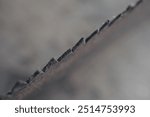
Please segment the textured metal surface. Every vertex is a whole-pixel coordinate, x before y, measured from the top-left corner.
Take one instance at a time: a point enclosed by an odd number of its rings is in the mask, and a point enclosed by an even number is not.
[[[9,93],[5,96],[3,96],[7,99],[33,99],[37,96],[40,95],[44,95],[43,92],[45,93],[45,88],[49,88],[52,84],[58,80],[60,80],[72,73],[75,69],[79,69],[81,64],[80,65],[80,61],[88,61],[88,57],[93,55],[90,53],[96,53],[96,51],[99,51],[99,46],[104,47],[100,44],[104,42],[103,46],[108,40],[110,35],[115,35],[114,38],[116,37],[120,37],[128,30],[129,26],[129,24],[133,22],[134,20],[131,18],[136,17],[140,17],[140,16],[144,19],[148,17],[146,13],[142,16],[138,13],[139,11],[144,12],[143,6],[146,6],[146,0],[141,4],[141,8],[139,5],[139,9],[137,6],[143,1],[139,0],[135,5],[130,5],[126,8],[127,9],[112,19],[111,20],[107,20],[99,29],[94,31],[89,37],[85,38],[81,38],[75,45],[72,49],[69,49],[56,60],[53,58],[49,61],[47,65],[41,70],[43,71],[36,71],[24,84],[24,81],[20,81],[16,83]],[[126,29],[122,32],[121,33],[119,29],[124,27]],[[141,20],[134,21],[140,25],[141,21]],[[117,34],[117,30],[119,34],[118,36]],[[126,27],[124,26],[127,25]],[[107,41],[102,41],[105,40]]]

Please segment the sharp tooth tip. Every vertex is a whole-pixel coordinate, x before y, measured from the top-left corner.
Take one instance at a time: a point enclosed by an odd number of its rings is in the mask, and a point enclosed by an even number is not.
[[[38,70],[36,70],[33,74],[32,76],[35,77],[40,74],[40,71]]]
[[[67,56],[70,54],[71,54],[72,50],[70,49],[69,49],[61,55],[61,56],[56,60],[60,62],[62,60]]]
[[[78,47],[79,49],[80,45],[85,44],[85,39],[82,37],[72,48],[72,52],[74,52]]]
[[[47,72],[45,71],[50,68],[50,67],[56,63],[57,63],[57,61],[54,57],[49,60],[49,61],[42,69],[43,72]]]
[[[92,38],[93,37],[98,33],[98,29],[97,29],[92,33],[85,39],[85,43],[88,43]]]

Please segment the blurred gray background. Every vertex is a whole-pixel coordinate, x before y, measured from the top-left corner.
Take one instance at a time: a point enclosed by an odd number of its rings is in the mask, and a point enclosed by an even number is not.
[[[18,79],[25,79],[29,77],[36,69],[40,69],[48,62],[50,58],[59,56],[65,51],[69,48],[73,46],[81,37],[85,37],[89,35],[92,31],[99,27],[106,19],[111,18],[124,10],[125,10],[126,6],[130,4],[135,2],[137,0],[0,0],[0,94],[6,93],[13,85]],[[101,58],[105,67],[108,60],[110,62],[108,71],[113,74],[118,74],[113,77],[121,77],[121,79],[109,80],[105,77],[101,79],[95,75],[95,77],[90,74],[98,72],[101,70],[101,66],[91,64],[93,71],[89,69],[89,73],[83,78],[88,77],[89,80],[83,79],[80,81],[84,82],[88,82],[86,87],[91,87],[96,86],[96,89],[92,88],[93,92],[97,91],[98,82],[103,82],[100,87],[101,93],[97,94],[96,92],[90,95],[83,94],[89,91],[81,91],[74,99],[141,99],[149,99],[150,97],[149,86],[148,88],[149,83],[146,81],[141,81],[142,74],[146,74],[149,76],[150,63],[139,63],[142,61],[149,61],[147,53],[144,54],[145,51],[148,52],[147,48],[145,48],[145,44],[149,45],[148,41],[144,43],[140,39],[136,43],[132,42],[126,51],[133,51],[128,54],[132,57],[126,58],[126,62],[124,62],[125,57],[123,55],[118,59],[109,60],[111,56],[104,55],[104,56],[109,58]],[[145,71],[139,72],[143,69],[134,70],[130,75],[130,69],[137,68],[140,64]],[[126,42],[125,41],[126,45],[118,46],[118,50],[122,49],[122,52],[124,52],[126,48],[125,46],[130,43]],[[126,74],[123,69],[119,69],[121,65],[129,68],[129,72]],[[148,25],[144,25],[142,29],[144,32],[148,31]],[[139,53],[136,51],[138,47],[141,47],[143,51]],[[131,78],[132,79],[124,79],[129,73]],[[68,96],[62,96],[62,99],[68,99]],[[137,61],[134,63],[130,63],[131,59]],[[108,55],[116,56],[114,52],[114,55],[108,52]],[[134,89],[138,89],[132,91],[133,83],[134,85]],[[118,67],[115,63],[120,63]],[[144,56],[147,55],[146,58],[140,56]],[[55,99],[56,95],[51,99]],[[95,94],[95,97],[90,96]],[[81,74],[80,71],[77,73]],[[137,80],[135,78],[138,76]],[[95,80],[95,82],[91,81]],[[129,92],[127,91],[132,90]]]

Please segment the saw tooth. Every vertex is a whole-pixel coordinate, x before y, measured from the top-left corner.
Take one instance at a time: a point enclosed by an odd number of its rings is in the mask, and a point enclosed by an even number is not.
[[[48,63],[48,67],[49,66],[56,64],[58,62],[54,59],[56,58],[52,58]]]
[[[122,13],[121,13],[115,17],[109,22],[109,26],[110,26],[116,22],[122,15]]]
[[[37,70],[26,80],[26,83],[30,83],[34,78],[40,74],[40,72],[41,71]]]
[[[13,87],[10,92],[7,93],[7,95],[11,95],[16,92],[23,88],[27,85],[27,82],[20,80],[18,81],[17,81],[15,85]]]
[[[75,44],[76,45],[72,47],[72,51],[74,52],[75,50],[83,44],[84,44],[85,41],[84,38],[82,38]]]
[[[61,56],[56,60],[60,62],[61,61],[67,56],[73,52],[71,51],[73,50],[69,49],[61,55]]]
[[[128,5],[126,9],[124,9],[126,10],[122,12],[122,16],[123,15],[129,12],[130,12],[134,9],[135,5],[131,4],[132,5]]]
[[[48,63],[42,70],[44,72],[48,69],[53,65],[58,62],[53,58],[51,59],[50,60]]]
[[[126,9],[122,14],[125,14],[132,11],[134,9],[134,5],[128,5]]]
[[[33,73],[32,77],[35,77],[39,75],[41,73],[39,72],[41,71],[37,70]]]
[[[92,39],[92,37],[93,37],[98,33],[98,29],[96,29],[90,36],[85,39],[85,43],[86,43]]]
[[[28,83],[32,82],[31,81],[31,78],[30,77],[25,81]]]
[[[107,21],[103,23],[101,27],[100,27],[98,32],[101,32],[105,27],[109,25],[109,20],[107,20]]]
[[[138,2],[134,5],[136,6],[140,5],[143,1],[144,0],[141,0],[137,1]]]
[[[122,16],[123,15],[134,10],[134,8],[135,8],[140,5],[143,1],[144,0],[140,0],[138,1],[134,4],[129,5],[126,9],[126,10],[122,12]]]
[[[126,10],[128,11],[126,12],[130,11],[130,12],[134,9],[134,5],[129,5]]]

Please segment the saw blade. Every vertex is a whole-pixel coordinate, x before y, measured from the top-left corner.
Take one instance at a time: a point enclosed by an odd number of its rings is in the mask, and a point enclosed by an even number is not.
[[[150,2],[147,0],[140,0],[135,3],[136,4],[130,5],[121,13],[109,20],[106,20],[99,29],[97,29],[86,38],[81,38],[73,47],[69,49],[65,52],[57,59],[53,58],[43,67],[41,71],[37,71],[29,78],[25,81],[18,81],[12,88],[5,96],[2,96],[2,99],[49,99],[51,95],[50,92],[56,91],[55,90],[55,86],[57,82],[61,87],[61,83],[69,83],[71,76],[75,74],[77,72],[75,71],[80,71],[79,69],[88,64],[89,59],[93,58],[96,54],[100,53],[107,44],[117,39],[121,39],[125,35],[136,29],[137,26],[148,20],[149,16],[149,6]],[[98,64],[98,61],[94,61],[94,62]],[[67,90],[69,89],[68,87]]]

